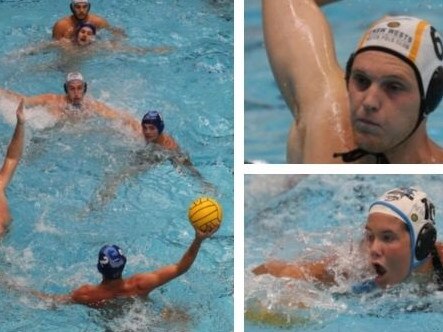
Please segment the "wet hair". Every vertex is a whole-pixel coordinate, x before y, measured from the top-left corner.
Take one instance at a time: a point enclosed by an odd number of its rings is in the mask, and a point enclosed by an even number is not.
[[[83,27],[87,27],[91,29],[93,33],[94,37],[96,34],[96,30],[97,30],[95,25],[89,22],[80,22],[76,27],[76,35],[77,37],[80,31]]]

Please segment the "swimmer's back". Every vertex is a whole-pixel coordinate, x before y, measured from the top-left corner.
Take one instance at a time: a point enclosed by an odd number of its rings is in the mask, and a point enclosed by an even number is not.
[[[112,300],[124,298],[128,298],[138,296],[145,296],[149,294],[149,292],[158,286],[158,283],[155,279],[155,274],[149,273],[144,274],[140,273],[126,279],[113,281],[107,284],[94,285],[90,284],[84,285],[73,291],[69,297],[72,302],[95,306],[106,303]],[[149,280],[146,275],[151,276],[153,280]]]

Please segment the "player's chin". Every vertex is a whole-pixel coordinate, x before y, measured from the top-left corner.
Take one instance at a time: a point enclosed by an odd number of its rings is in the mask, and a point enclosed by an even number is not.
[[[354,135],[355,140],[358,147],[369,152],[379,153],[380,152],[384,152],[384,145],[383,141],[379,135],[375,135],[366,133],[356,132]]]

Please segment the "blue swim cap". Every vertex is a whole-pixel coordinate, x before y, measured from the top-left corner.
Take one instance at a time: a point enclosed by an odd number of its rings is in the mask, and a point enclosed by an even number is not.
[[[142,125],[146,124],[150,124],[155,125],[158,130],[159,134],[161,134],[163,132],[164,128],[164,122],[159,112],[155,111],[148,111],[144,116],[141,122]]]
[[[107,279],[116,279],[120,278],[126,263],[126,258],[123,254],[121,249],[116,245],[105,245],[99,251],[97,267],[99,272]]]
[[[89,22],[80,22],[76,27],[76,34],[78,37],[79,32],[83,27],[87,27],[91,29],[92,30],[94,35],[96,35],[96,26],[93,24]]]

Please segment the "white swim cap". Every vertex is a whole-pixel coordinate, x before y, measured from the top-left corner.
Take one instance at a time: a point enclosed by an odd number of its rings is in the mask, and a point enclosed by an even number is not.
[[[412,187],[408,188],[398,188],[388,191],[379,198],[370,206],[369,215],[376,213],[381,213],[393,216],[404,222],[409,230],[411,243],[411,258],[410,271],[418,267],[429,254],[435,243],[437,234],[435,228],[435,208],[431,201],[424,192]]]
[[[74,5],[80,3],[89,3],[89,0],[71,0],[71,4]]]
[[[66,76],[66,80],[64,84],[64,89],[67,94],[68,92],[68,84],[73,81],[76,80],[83,82],[84,89],[84,93],[86,93],[87,89],[87,83],[85,82],[83,77],[81,73],[77,72],[71,72]]]
[[[68,75],[66,77],[66,83],[68,83],[72,81],[77,80],[84,82],[84,80],[82,74],[78,72],[70,72],[72,73],[68,73]]]
[[[440,76],[439,79],[443,81],[443,44],[440,34],[428,22],[414,17],[402,16],[386,16],[372,25],[366,32],[361,40],[357,49],[355,55],[368,50],[382,51],[396,56],[409,64],[413,69],[416,75],[421,95],[426,104],[423,110],[424,115],[429,113],[435,109],[443,96],[441,81],[439,87],[435,87],[436,84],[431,84],[432,79],[436,76]]]

